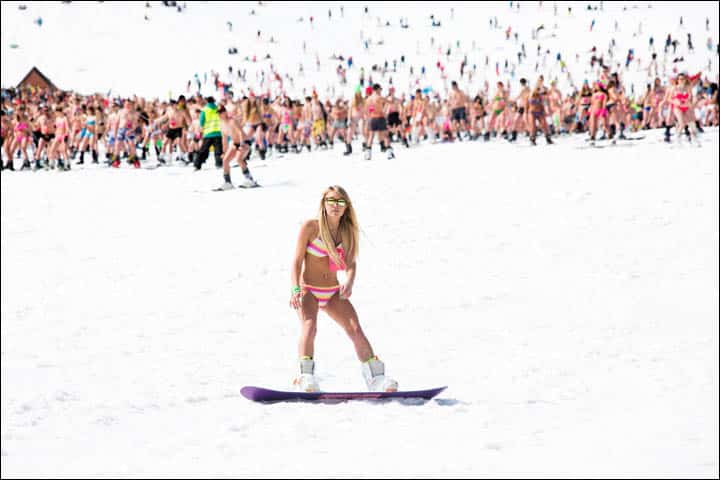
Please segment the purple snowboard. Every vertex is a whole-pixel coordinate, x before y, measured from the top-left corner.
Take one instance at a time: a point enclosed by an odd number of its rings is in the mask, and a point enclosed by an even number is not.
[[[425,390],[411,391],[385,392],[311,392],[280,391],[251,386],[246,386],[241,389],[241,394],[246,398],[253,401],[264,402],[302,400],[358,400],[381,399],[431,399],[446,389],[448,387],[442,387]]]

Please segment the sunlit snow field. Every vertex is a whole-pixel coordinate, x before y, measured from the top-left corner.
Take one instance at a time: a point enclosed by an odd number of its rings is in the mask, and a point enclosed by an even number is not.
[[[556,476],[715,476],[718,469],[718,130],[708,129],[702,148],[665,148],[653,134],[643,143],[598,150],[577,150],[583,139],[560,139],[557,146],[532,148],[501,143],[433,145],[398,151],[396,160],[339,158],[336,151],[250,162],[262,189],[211,192],[221,179],[214,168],[195,173],[179,166],[154,170],[76,168],[71,172],[2,173],[2,476]],[[443,395],[427,403],[256,404],[238,395],[243,384],[285,389],[296,371],[297,318],[288,305],[291,261],[300,222],[314,216],[324,187],[343,184],[354,203],[363,233],[353,300],[369,339],[404,389],[449,385]],[[325,390],[359,390],[363,385],[351,343],[334,323],[321,313],[316,344],[317,372]]]
[[[260,189],[213,192],[223,178],[214,168],[111,169],[73,166],[72,172],[1,173],[1,461],[3,477],[161,477],[718,477],[718,250],[718,128],[706,128],[700,148],[662,144],[660,131],[644,132],[647,138],[601,149],[585,149],[584,136],[556,138],[556,145],[531,148],[524,137],[515,146],[502,141],[396,147],[397,159],[389,161],[377,151],[370,162],[336,149],[249,162]],[[179,95],[192,73],[243,65],[249,76],[270,67],[240,64],[239,56],[272,50],[276,67],[296,75],[295,96],[316,85],[324,93],[336,83],[331,53],[353,54],[359,66],[407,55],[409,64],[429,66],[422,87],[443,88],[427,45],[430,35],[446,45],[459,38],[482,73],[462,86],[472,93],[496,77],[481,66],[487,54],[492,64],[516,53],[517,45],[504,40],[504,26],[518,30],[534,66],[536,45],[527,38],[539,22],[548,25],[540,41],[569,55],[609,44],[615,19],[625,20],[617,37],[619,62],[631,45],[646,59],[647,32],[653,31],[658,49],[668,31],[684,40],[676,6],[656,2],[653,10],[624,12],[608,1],[591,37],[587,30],[594,14],[576,6],[573,19],[560,18],[556,38],[552,38],[552,2],[522,2],[521,14],[509,11],[505,1],[478,12],[459,2],[436,9],[369,2],[371,15],[363,19],[361,5],[345,5],[347,23],[326,21],[327,5],[311,3],[299,12],[270,1],[250,23],[250,3],[228,15],[222,8],[193,8],[180,15],[153,2],[152,21],[140,31],[144,1],[126,9],[112,2],[30,3],[23,17],[14,2],[2,2],[2,85],[15,85],[34,64],[62,88],[127,95]],[[448,385],[448,389],[430,402],[377,402],[257,404],[239,396],[244,384],[286,389],[297,370],[298,319],[288,304],[291,263],[300,223],[315,216],[323,190],[334,183],[347,188],[362,227],[358,274],[352,298],[371,343],[403,390]],[[360,390],[364,386],[352,345],[338,326],[321,313],[315,355],[323,390]],[[716,36],[718,10],[683,2],[687,31],[694,32],[695,52],[683,67],[709,75],[717,79],[717,56],[705,53],[704,18],[709,15]],[[410,32],[376,28],[376,16],[411,19]],[[387,40],[387,47],[361,50],[360,33]],[[165,43],[169,31],[188,62],[177,61]],[[631,69],[623,77],[644,89],[644,73]],[[342,91],[347,98],[355,88],[359,72],[352,70]],[[258,26],[279,44],[252,43]],[[399,90],[411,82],[407,66],[394,77]],[[595,76],[569,62],[575,82]],[[295,20],[312,14],[317,18],[317,32]],[[448,28],[426,27],[432,10]],[[634,43],[632,33],[644,17],[644,35]],[[455,53],[448,76],[456,75],[462,55]],[[489,16],[497,15],[503,29],[488,30]],[[230,61],[225,53],[234,42],[242,51]],[[312,72],[316,50],[324,62],[320,72]],[[305,64],[306,78],[296,77],[299,62]],[[42,34],[31,22],[42,13]],[[226,18],[235,20],[232,36],[225,27]],[[559,74],[548,62],[547,79]],[[131,25],[135,34],[119,42]],[[307,37],[308,54],[298,54]]]

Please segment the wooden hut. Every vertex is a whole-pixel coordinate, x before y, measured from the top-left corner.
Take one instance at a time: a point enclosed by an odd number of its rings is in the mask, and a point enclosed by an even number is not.
[[[31,87],[37,89],[54,91],[58,89],[46,76],[35,67],[33,67],[19,83],[17,86],[18,89],[25,89]]]

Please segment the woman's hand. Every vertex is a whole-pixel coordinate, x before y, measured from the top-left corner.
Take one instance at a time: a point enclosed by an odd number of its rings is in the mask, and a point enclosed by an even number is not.
[[[339,295],[341,299],[349,299],[352,294],[352,288],[353,286],[351,282],[347,282],[349,283],[342,284],[340,287],[339,291]]]
[[[302,297],[304,293],[302,290],[298,292],[293,291],[291,294],[290,302],[289,303],[292,308],[297,310],[301,306],[302,298]]]
[[[297,310],[301,306],[302,298],[305,292],[299,285],[296,285],[291,288],[291,297],[289,302],[291,307]]]

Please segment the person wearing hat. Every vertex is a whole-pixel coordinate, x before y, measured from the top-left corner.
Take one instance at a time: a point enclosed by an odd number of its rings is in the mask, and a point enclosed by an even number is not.
[[[203,142],[194,161],[195,170],[200,170],[208,157],[210,145],[213,147],[215,159],[216,168],[222,168],[222,156],[223,152],[222,143],[222,137],[220,119],[218,112],[218,108],[215,103],[215,99],[211,96],[206,98],[206,104],[200,113],[199,124],[202,129]]]

